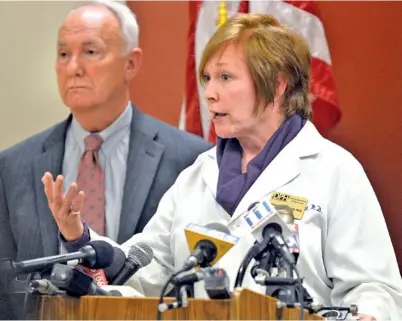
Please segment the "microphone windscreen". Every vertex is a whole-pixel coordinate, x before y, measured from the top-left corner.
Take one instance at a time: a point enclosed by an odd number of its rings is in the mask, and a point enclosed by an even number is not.
[[[113,263],[114,257],[114,251],[113,246],[105,241],[97,240],[89,243],[87,244],[91,246],[92,246],[95,251],[96,255],[96,261],[94,265],[89,268],[96,269],[103,269],[108,267]]]
[[[130,249],[128,255],[128,260],[138,265],[140,268],[150,264],[153,258],[153,251],[151,247],[146,244],[142,242],[141,242],[134,244]]]
[[[105,274],[108,280],[113,280],[118,274],[124,266],[126,260],[126,256],[124,252],[119,248],[113,246],[114,256],[113,264],[112,264],[108,267],[104,269]]]

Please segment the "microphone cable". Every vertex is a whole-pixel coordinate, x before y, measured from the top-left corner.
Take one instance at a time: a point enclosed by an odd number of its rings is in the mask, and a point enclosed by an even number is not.
[[[164,299],[165,293],[166,292],[169,285],[175,277],[182,273],[186,271],[185,269],[182,269],[177,272],[172,274],[169,279],[165,283],[160,295],[157,310],[157,316],[156,320],[162,320],[162,313],[159,309],[160,306],[164,303]]]

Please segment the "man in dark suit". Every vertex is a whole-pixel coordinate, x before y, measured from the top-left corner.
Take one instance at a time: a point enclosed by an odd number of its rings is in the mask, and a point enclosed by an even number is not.
[[[126,241],[134,234],[140,232],[155,212],[161,197],[174,182],[179,173],[195,161],[198,155],[210,148],[210,144],[197,137],[152,118],[139,111],[129,100],[129,82],[139,70],[142,53],[138,45],[138,27],[134,15],[125,5],[116,2],[108,4],[94,3],[78,7],[67,16],[58,33],[56,69],[60,94],[66,106],[70,108],[71,114],[66,120],[0,153],[0,258],[6,257],[17,260],[23,260],[59,254],[58,228],[51,211],[52,205],[45,197],[43,179],[56,180],[69,194],[80,191],[76,207],[91,228],[99,227],[105,235],[120,243]],[[95,138],[89,143],[88,137]],[[59,195],[59,200],[63,200],[63,195]]]

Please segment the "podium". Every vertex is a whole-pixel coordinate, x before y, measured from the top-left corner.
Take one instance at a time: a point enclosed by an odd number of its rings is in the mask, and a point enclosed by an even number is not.
[[[39,319],[46,320],[156,320],[157,314],[158,298],[126,298],[120,297],[86,296],[80,298],[76,298],[60,296],[45,296],[41,298],[39,313]],[[165,311],[162,315],[162,320],[276,320],[280,319],[285,320],[299,320],[299,308],[289,308],[277,309],[277,300],[271,297],[267,296],[245,289],[239,288],[234,291],[231,299],[223,300],[195,299],[188,299],[189,303],[188,307]],[[304,317],[305,320],[323,320],[323,317],[305,312]],[[175,298],[165,298],[163,302],[172,302]]]

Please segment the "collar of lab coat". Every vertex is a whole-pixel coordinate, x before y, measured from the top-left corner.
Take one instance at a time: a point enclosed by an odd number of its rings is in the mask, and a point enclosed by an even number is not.
[[[262,173],[242,199],[236,209],[232,217],[233,220],[246,211],[250,204],[259,200],[293,180],[301,174],[301,162],[306,159],[313,157],[319,154],[322,143],[324,139],[319,133],[312,123],[308,121],[300,132],[276,157]],[[216,147],[207,152],[207,156],[202,168],[202,176],[206,184],[215,197],[216,196],[217,184],[219,173],[216,156]]]

